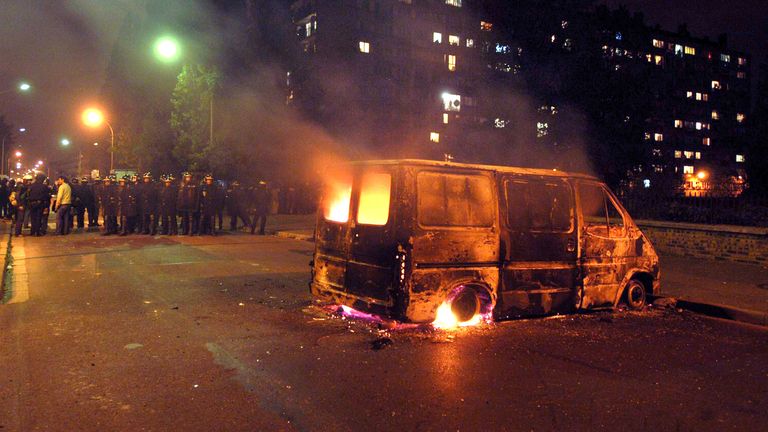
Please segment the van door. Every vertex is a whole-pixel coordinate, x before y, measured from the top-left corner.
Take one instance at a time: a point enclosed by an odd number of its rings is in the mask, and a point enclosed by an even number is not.
[[[503,259],[502,274],[502,290],[497,311],[500,316],[511,316],[537,314],[566,311],[574,309],[578,292],[577,231],[575,227],[575,217],[574,194],[570,185],[564,179],[522,176],[504,176],[501,180],[500,189],[503,193],[502,216],[503,223],[502,238]]]
[[[349,253],[350,220],[353,177],[351,170],[341,169],[337,172],[331,173],[325,181],[318,217],[315,250],[313,265],[313,279],[323,291],[339,294],[346,293],[345,283],[347,262]]]
[[[618,296],[618,291],[624,287],[619,286],[626,272],[627,261],[630,257],[630,242],[625,217],[611,194],[601,183],[581,181],[577,186],[580,211],[581,249],[581,263],[583,279],[582,308],[612,307]]]
[[[363,301],[384,306],[392,306],[392,285],[394,278],[394,267],[396,251],[396,245],[394,233],[393,190],[393,172],[385,168],[365,168],[357,173],[352,201],[353,215],[349,223],[350,239],[348,258],[346,265],[346,285],[348,294],[360,297]]]

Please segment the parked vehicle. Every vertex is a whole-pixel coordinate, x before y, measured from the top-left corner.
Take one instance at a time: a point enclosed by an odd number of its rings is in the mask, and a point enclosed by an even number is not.
[[[591,176],[550,170],[464,164],[421,160],[360,161],[341,167],[327,183],[317,219],[311,290],[318,299],[409,322],[433,322],[439,306],[447,303],[459,322],[468,321],[480,313],[503,317],[550,314],[585,309],[616,307],[622,299],[632,309],[642,308],[648,295],[659,293],[659,260],[653,247],[605,184]]]

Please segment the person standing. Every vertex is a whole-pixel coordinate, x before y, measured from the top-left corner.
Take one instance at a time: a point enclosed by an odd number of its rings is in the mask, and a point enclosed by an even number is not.
[[[50,200],[50,192],[48,188],[44,183],[45,178],[45,174],[38,174],[35,179],[34,183],[30,185],[27,195],[27,200],[31,215],[31,236],[42,236],[44,233],[41,228],[43,223],[47,224],[47,220],[43,221],[44,210],[49,206]]]
[[[54,210],[57,214],[57,233],[60,235],[66,235],[70,233],[70,213],[72,202],[72,190],[65,176],[61,175],[57,180],[58,188]]]
[[[10,190],[8,184],[8,179],[2,178],[0,181],[0,218],[7,218],[9,215],[9,202]]]
[[[121,236],[126,236],[134,231],[136,225],[137,211],[136,195],[134,190],[135,186],[128,182],[129,178],[126,176],[118,180],[117,194],[118,200],[118,210],[120,218]]]
[[[251,234],[254,234],[258,223],[259,228],[259,235],[264,235],[266,222],[269,211],[270,194],[269,193],[266,182],[260,181],[253,190],[252,200],[253,212],[253,218],[251,222]]]
[[[154,182],[150,173],[145,173],[142,178],[142,182],[140,185],[140,192],[137,197],[139,204],[138,206],[141,231],[143,234],[156,235],[158,225],[157,210],[158,192]]]
[[[207,174],[204,179],[204,183],[200,186],[199,193],[200,219],[198,233],[202,235],[206,234],[215,235],[215,220],[217,213],[217,208],[219,201],[217,196],[218,192],[218,188],[214,183],[213,175]]]
[[[177,235],[177,231],[178,227],[176,218],[177,214],[176,206],[178,193],[173,184],[174,177],[169,175],[162,178],[163,186],[158,195],[158,206],[157,215],[162,217],[161,234],[166,235]]]
[[[14,234],[16,237],[21,236],[25,214],[27,211],[27,185],[22,181],[20,180],[15,182],[15,186],[9,198],[11,206],[14,210]]]
[[[83,211],[87,212],[88,218],[88,226],[89,232],[95,225],[93,217],[94,217],[95,198],[94,194],[93,187],[89,182],[89,178],[87,176],[83,176],[80,183],[81,191],[81,200],[83,207]]]
[[[116,189],[113,183],[112,177],[108,176],[103,179],[103,184],[98,195],[104,219],[104,232],[102,235],[106,236],[110,235],[117,234],[118,197]]]
[[[84,223],[85,209],[82,202],[82,190],[79,181],[75,176],[70,181],[70,185],[72,192],[72,206],[70,210],[70,229],[73,227],[76,220],[78,230],[84,228]]]
[[[177,209],[181,216],[182,235],[193,235],[197,233],[199,215],[198,211],[199,207],[198,186],[194,184],[191,173],[185,172],[183,175],[183,180],[178,190],[177,201]]]
[[[247,189],[241,187],[239,181],[234,180],[227,190],[226,204],[227,212],[230,217],[230,231],[235,231],[237,227],[238,218],[240,218],[245,226],[250,228],[251,222],[246,209],[247,201]]]

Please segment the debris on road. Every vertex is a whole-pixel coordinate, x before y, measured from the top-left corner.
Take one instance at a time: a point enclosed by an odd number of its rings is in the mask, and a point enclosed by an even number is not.
[[[393,344],[393,340],[391,338],[387,337],[381,337],[376,339],[371,342],[371,346],[372,350],[377,351],[385,348],[392,345]]]
[[[130,343],[126,345],[125,344],[124,349],[133,350],[143,347],[143,345],[138,343]]]

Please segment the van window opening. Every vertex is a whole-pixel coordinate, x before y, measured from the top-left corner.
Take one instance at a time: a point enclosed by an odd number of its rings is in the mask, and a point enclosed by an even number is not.
[[[342,223],[346,223],[349,218],[350,207],[352,187],[352,176],[349,174],[337,174],[326,180],[325,185],[325,189],[322,200],[323,204],[324,218],[329,221]]]
[[[579,186],[579,192],[584,220],[584,228],[587,234],[604,237],[621,237],[625,235],[623,218],[621,213],[607,194],[601,187],[594,185],[582,185]]]
[[[448,227],[491,227],[494,222],[495,208],[492,183],[487,177],[479,175],[446,174],[424,171],[417,174],[418,222],[423,226]]]
[[[386,173],[367,173],[363,175],[361,183],[357,216],[357,223],[361,224],[382,226],[386,224],[388,220],[391,195],[391,175]]]
[[[506,182],[507,214],[509,228],[520,231],[557,232],[569,232],[572,227],[572,207],[570,190],[566,184],[560,183],[537,181],[515,180]]]

